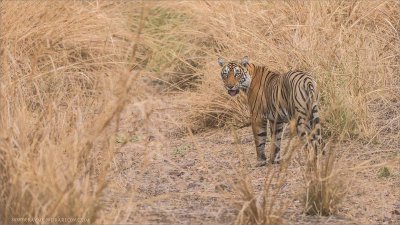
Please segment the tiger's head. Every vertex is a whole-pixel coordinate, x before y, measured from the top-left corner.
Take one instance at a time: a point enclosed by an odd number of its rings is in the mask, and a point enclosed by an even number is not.
[[[251,81],[251,77],[248,71],[247,66],[249,63],[248,57],[246,56],[239,62],[232,61],[225,64],[225,60],[222,58],[218,58],[218,62],[221,67],[221,77],[224,83],[224,86],[230,96],[234,96],[238,94],[240,90],[247,91],[250,85]]]

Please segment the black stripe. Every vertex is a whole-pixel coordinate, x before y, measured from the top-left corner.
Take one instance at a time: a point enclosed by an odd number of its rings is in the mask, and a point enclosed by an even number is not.
[[[295,107],[296,111],[300,113],[305,116],[306,116],[306,113],[300,110],[299,108]]]
[[[307,102],[306,97],[304,95],[303,91],[300,89],[299,91],[303,101],[306,102]]]
[[[262,143],[257,146],[256,147],[258,148],[262,146],[263,145],[265,145],[265,143]]]
[[[303,97],[302,94],[301,90],[299,86],[301,84],[298,84],[302,81],[301,77],[299,78],[298,78],[294,84],[294,86],[292,86],[292,94],[294,99],[292,100],[296,100],[300,105],[303,105],[301,101],[300,102],[297,98],[296,90],[300,90],[301,95],[303,98],[302,102],[303,100],[303,103],[305,101],[304,96]]]
[[[315,105],[312,110],[312,112],[313,114],[318,112],[317,106]]]
[[[258,136],[264,136],[264,137],[268,134],[265,132],[261,132],[263,133],[259,133]]]
[[[295,84],[294,83],[298,80],[294,79],[297,77],[290,77],[291,74],[288,74],[286,78],[287,79],[289,80],[290,88],[293,88]]]

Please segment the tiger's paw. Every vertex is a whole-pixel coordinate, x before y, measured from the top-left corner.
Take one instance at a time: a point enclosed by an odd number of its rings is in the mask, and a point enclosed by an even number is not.
[[[263,161],[259,160],[256,165],[256,167],[261,167],[267,165],[267,161],[265,160],[261,160]]]

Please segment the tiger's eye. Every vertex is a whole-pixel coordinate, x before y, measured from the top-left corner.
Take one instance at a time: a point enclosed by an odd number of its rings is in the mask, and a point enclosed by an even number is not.
[[[239,77],[241,74],[239,69],[235,68],[234,71],[235,77]]]
[[[221,74],[222,78],[226,78],[228,74],[229,70],[230,69],[226,68],[222,70]]]

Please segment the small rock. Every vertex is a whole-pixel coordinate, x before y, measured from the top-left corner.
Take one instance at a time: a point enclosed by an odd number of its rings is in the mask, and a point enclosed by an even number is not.
[[[178,176],[179,177],[183,175],[185,173],[183,171],[173,170],[174,171],[170,171],[168,174],[172,176]]]
[[[227,185],[223,184],[219,184],[215,186],[215,190],[218,191],[229,191],[229,187]]]
[[[201,186],[197,183],[191,182],[193,183],[189,183],[187,187],[189,189],[196,188],[194,187],[198,187]]]
[[[148,137],[148,141],[150,141],[150,142],[155,140],[155,136],[151,135],[149,136]]]
[[[186,168],[191,167],[195,165],[195,160],[192,160],[188,161],[182,165],[183,170],[184,169],[188,169]]]
[[[396,209],[390,212],[395,215],[400,215],[400,210],[399,210]]]

